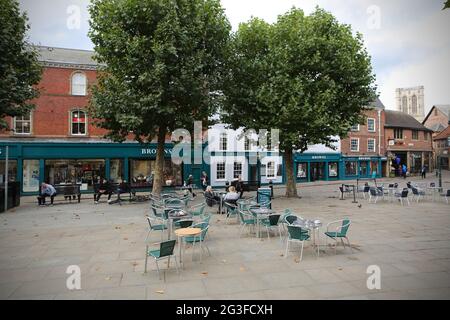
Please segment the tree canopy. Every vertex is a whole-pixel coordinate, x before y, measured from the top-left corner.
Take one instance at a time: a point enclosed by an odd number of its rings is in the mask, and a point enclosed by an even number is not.
[[[150,142],[156,135],[158,139],[157,168],[155,172],[153,192],[160,192],[160,175],[162,170],[164,135],[178,128],[192,128],[194,120],[206,120],[215,110],[215,92],[219,89],[230,35],[230,25],[218,0],[93,0],[89,8],[91,17],[89,34],[95,46],[96,58],[103,66],[100,71],[98,86],[93,86],[93,97],[90,107],[92,116],[98,119],[96,124],[109,131],[106,136],[116,141],[123,141],[131,131],[136,140],[142,142]]]
[[[223,120],[234,128],[241,127],[258,130],[265,129],[279,129],[280,150],[284,152],[287,177],[287,196],[297,195],[294,181],[292,152],[298,150],[302,153],[310,144],[321,143],[330,146],[333,136],[346,136],[351,126],[361,121],[363,116],[361,111],[375,99],[375,88],[370,59],[365,49],[361,33],[353,34],[350,26],[338,22],[332,14],[318,8],[307,17],[301,9],[294,8],[285,14],[279,16],[276,23],[270,24],[256,18],[240,25],[232,40],[232,52],[226,84],[223,91],[225,96]]]
[[[26,37],[26,33],[29,28],[27,16],[25,13],[20,13],[19,6],[16,0],[0,0],[0,130],[9,128],[5,116],[23,116],[30,112],[34,106],[29,100],[37,97],[39,93],[36,87],[32,87],[40,82],[41,74],[41,67],[37,59],[37,53],[27,41]]]

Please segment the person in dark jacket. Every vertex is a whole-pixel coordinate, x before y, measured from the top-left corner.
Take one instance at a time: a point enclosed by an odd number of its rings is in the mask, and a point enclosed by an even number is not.
[[[100,200],[101,195],[108,195],[108,201],[109,203],[112,195],[112,189],[111,185],[106,179],[102,179],[99,184],[98,187],[97,192],[98,193],[94,194],[94,201],[97,205],[99,202],[99,198]]]
[[[187,188],[194,198],[196,195],[193,191],[193,186],[194,184],[193,177],[194,176],[190,175],[189,176],[185,183]]]
[[[204,193],[206,204],[210,207],[212,207],[220,202],[220,197],[214,194],[214,193],[211,186],[207,186]]]
[[[202,172],[201,181],[203,191],[206,191],[207,186],[208,188],[209,183],[209,179],[207,173],[204,171]]]

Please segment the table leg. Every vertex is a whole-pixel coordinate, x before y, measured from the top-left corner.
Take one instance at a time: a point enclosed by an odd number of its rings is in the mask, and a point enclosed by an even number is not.
[[[180,267],[183,268],[182,250],[182,237],[179,236],[178,238],[179,242],[179,255]]]

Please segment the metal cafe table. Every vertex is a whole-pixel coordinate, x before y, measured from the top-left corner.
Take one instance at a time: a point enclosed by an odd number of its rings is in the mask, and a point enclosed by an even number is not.
[[[219,203],[219,214],[222,214],[223,212],[223,200],[224,196],[227,192],[225,191],[213,190],[214,195],[218,196],[220,200]]]
[[[168,240],[172,239],[171,238],[172,231],[174,222],[183,219],[187,219],[192,218],[191,214],[181,209],[166,208],[165,211],[166,218],[168,221]]]
[[[267,218],[268,215],[274,213],[275,211],[271,209],[263,207],[259,208],[250,208],[250,212],[253,213],[256,220],[257,228],[257,236],[259,239],[260,235],[260,229],[261,225],[260,220]]]
[[[298,219],[293,222],[293,225],[296,225],[302,227],[302,228],[310,230],[312,234],[312,239],[313,243],[312,245],[317,248],[317,256],[319,256],[320,246],[319,242],[320,228],[322,226],[322,222],[319,220],[306,220]],[[316,235],[317,232],[317,237]]]
[[[182,268],[183,268],[182,249],[182,239],[183,237],[192,236],[196,236],[200,234],[201,234],[202,230],[201,228],[195,228],[190,227],[186,228],[182,228],[175,230],[175,234],[176,234],[178,238],[179,254],[179,261]],[[200,242],[200,246],[202,245],[202,241],[198,241]],[[199,249],[202,250],[202,248]]]

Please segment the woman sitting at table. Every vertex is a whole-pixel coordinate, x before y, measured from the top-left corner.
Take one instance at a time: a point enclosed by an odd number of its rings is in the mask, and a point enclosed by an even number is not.
[[[206,204],[210,207],[211,207],[220,202],[220,197],[214,194],[214,193],[211,186],[207,186],[204,193]]]
[[[236,204],[236,202],[240,197],[236,190],[234,186],[230,186],[228,190],[228,193],[226,193],[223,199],[225,202],[233,204]]]

